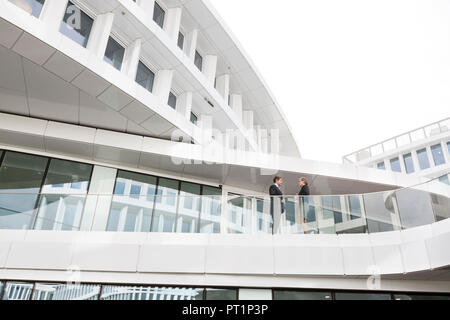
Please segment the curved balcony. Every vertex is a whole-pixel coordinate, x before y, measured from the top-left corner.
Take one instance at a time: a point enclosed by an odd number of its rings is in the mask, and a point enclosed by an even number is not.
[[[448,245],[450,238],[450,187],[437,181],[431,181],[423,185],[387,192],[359,195],[306,197],[283,197],[285,212],[281,214],[281,199],[256,196],[206,196],[170,195],[164,192],[160,193],[99,195],[49,193],[43,194],[0,194],[2,203],[26,203],[32,200],[38,204],[36,211],[22,212],[1,208],[0,228],[9,230],[0,230],[0,273],[3,279],[55,281],[65,281],[69,270],[75,266],[81,273],[81,281],[111,283],[131,283],[171,285],[194,285],[200,283],[210,286],[268,287],[294,287],[337,288],[351,276],[353,289],[366,289],[366,277],[376,275],[389,276],[385,289],[395,290],[398,280],[406,279],[414,281],[419,291],[423,279],[440,281],[447,279],[450,260]],[[18,230],[27,225],[29,230]]]

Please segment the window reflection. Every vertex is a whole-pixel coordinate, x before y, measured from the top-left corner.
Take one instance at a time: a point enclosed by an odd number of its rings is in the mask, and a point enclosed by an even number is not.
[[[251,198],[244,197],[235,195],[230,195],[228,202],[228,233],[243,234],[251,234],[252,232],[251,218],[252,206],[252,202]]]
[[[79,285],[57,284],[36,284],[34,289],[33,294],[32,300],[55,300],[59,301],[70,300],[98,300],[98,296],[100,292],[100,285]]]
[[[237,300],[237,290],[231,289],[206,289],[205,293],[206,297],[206,300],[214,300],[218,301]]]
[[[45,0],[9,0],[9,1],[27,12],[38,19],[40,15],[45,1]]]
[[[30,228],[34,211],[44,176],[48,160],[42,157],[12,152],[5,152],[0,168],[0,229],[26,229]]]
[[[158,287],[138,286],[103,286],[100,300],[203,300],[203,289],[191,288]]]
[[[175,232],[175,222],[177,209],[179,182],[175,180],[160,178],[159,181],[155,207],[152,224],[152,232],[161,232],[168,233]]]
[[[387,192],[383,193],[368,194],[363,196],[365,206],[368,229],[369,233],[373,233],[384,232],[390,231],[399,230],[401,225],[400,220],[395,208],[394,202],[395,202],[395,192]]]
[[[30,283],[29,283],[8,282],[5,286],[3,294],[2,300],[29,300],[33,289],[33,285],[34,284]]]
[[[91,174],[93,169],[92,165],[85,164],[62,160],[52,159],[49,166],[48,171],[39,201],[37,219],[35,225],[35,229],[40,230],[65,230],[72,231],[79,230],[80,225],[90,181]]]
[[[435,223],[434,219],[430,193],[419,190],[407,189],[396,191],[396,197],[401,219],[401,221],[403,228],[411,228],[425,225]],[[415,201],[411,201],[412,198]]]
[[[107,227],[107,231],[132,232],[150,232],[152,214],[154,205],[157,181],[156,177],[122,171],[119,171],[117,178]]]
[[[221,222],[222,200],[222,189],[208,186],[203,186],[202,198],[201,215],[201,221],[200,232],[210,234],[217,234],[221,232]]]
[[[60,27],[60,32],[72,40],[86,48],[89,38],[94,21],[94,20],[85,13],[77,6],[70,2],[68,2],[64,17]]]
[[[177,224],[176,231],[180,233],[198,233],[198,227],[200,214],[201,198],[200,200],[201,191],[201,187],[200,185],[184,182],[182,182],[181,185],[180,194],[177,219]]]
[[[332,293],[330,292],[313,291],[285,290],[275,290],[274,293],[274,300],[305,300],[309,301],[316,300],[332,300]]]

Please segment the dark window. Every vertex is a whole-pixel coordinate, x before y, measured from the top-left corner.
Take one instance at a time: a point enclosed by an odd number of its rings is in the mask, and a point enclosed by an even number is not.
[[[414,165],[411,152],[410,153],[403,156],[405,167],[405,168],[407,174],[414,173],[415,169],[414,170]]]
[[[109,38],[104,58],[104,60],[118,70],[121,70],[122,65],[125,52],[125,49],[115,40],[111,37],[109,37]]]
[[[170,92],[168,101],[168,105],[174,109],[176,109],[177,101],[177,97],[174,93]]]
[[[442,146],[443,145],[439,144],[431,147],[431,150],[433,157],[435,165],[438,166],[445,164],[445,158],[443,152]]]
[[[153,19],[162,29],[164,25],[165,16],[165,12],[160,5],[156,2],[155,1],[154,10]]]
[[[398,158],[391,159],[390,162],[391,166],[391,170],[394,172],[399,172],[400,174],[401,170],[401,167],[399,158],[397,157]]]
[[[203,58],[197,50],[195,53],[195,58],[194,63],[201,72],[203,69]]]
[[[23,0],[19,1],[10,1],[15,4],[38,19],[40,15],[45,1],[45,0]]]
[[[184,42],[185,38],[183,34],[184,33],[179,32],[177,43],[178,47],[182,50],[184,49]]]
[[[94,20],[86,14],[78,7],[72,3],[70,1],[67,6],[63,21],[60,28],[60,32],[79,44],[84,47],[88,46],[87,45]]]
[[[193,113],[191,113],[190,121],[195,125],[197,125],[198,121],[198,117]]]
[[[273,299],[276,300],[284,300],[288,301],[293,300],[332,300],[332,293],[330,292],[312,291],[300,291],[294,290],[290,291],[286,290],[276,290],[272,293],[274,294]]]
[[[138,65],[138,68],[136,78],[136,82],[150,92],[152,92],[153,88],[154,81],[155,75],[153,72],[140,61]]]
[[[425,170],[430,168],[430,162],[428,156],[427,150],[425,147],[424,149],[418,150],[417,153],[419,164],[421,170]]]

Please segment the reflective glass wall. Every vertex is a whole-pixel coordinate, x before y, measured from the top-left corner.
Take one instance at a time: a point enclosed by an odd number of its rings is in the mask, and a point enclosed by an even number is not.
[[[221,217],[221,200],[222,190],[218,188],[176,180],[122,171],[118,171],[112,204],[108,220],[107,231],[133,232],[194,233],[220,233]]]
[[[1,153],[0,162],[0,229],[27,229],[50,230],[79,230],[93,167],[90,165],[20,153],[6,151]]]

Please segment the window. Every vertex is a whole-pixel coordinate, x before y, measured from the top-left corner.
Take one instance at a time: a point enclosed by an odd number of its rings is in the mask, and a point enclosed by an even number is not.
[[[84,47],[86,47],[88,42],[90,33],[93,25],[93,19],[86,14],[79,8],[75,5],[73,3],[69,2],[67,6],[63,21],[60,28],[60,32],[79,44]]]
[[[105,61],[110,64],[115,68],[120,71],[122,66],[125,50],[118,42],[111,37],[109,37],[109,38],[104,58],[104,62]]]
[[[343,292],[336,292],[335,295],[336,300],[387,300],[391,300],[391,295],[388,293],[363,293]]]
[[[350,218],[351,220],[355,220],[361,218],[362,216],[362,210],[360,198],[358,195],[352,195],[348,197],[349,204]]]
[[[195,58],[194,63],[201,72],[203,69],[203,58],[197,50],[195,53]]]
[[[106,285],[102,287],[101,300],[139,300],[143,301],[154,300],[202,300],[204,289],[190,288],[153,287],[135,286],[114,286]]]
[[[447,142],[447,147],[449,155],[450,153],[450,142]]]
[[[123,171],[119,171],[117,176],[115,190],[108,221],[107,227],[107,231],[122,232],[150,232],[151,221],[154,204],[154,199],[157,182],[157,177]]]
[[[390,162],[391,166],[391,170],[395,172],[403,172],[401,171],[401,167],[400,163],[399,158],[393,158],[395,159],[391,159]]]
[[[89,186],[90,179],[93,167],[91,165],[55,159],[51,159],[47,174],[39,201],[38,208],[38,213],[34,228],[37,230],[63,230],[74,231],[79,230],[80,225],[84,208],[84,204]]]
[[[147,67],[140,61],[138,65],[138,68],[136,78],[136,82],[150,92],[152,92],[154,83],[155,74]]]
[[[383,162],[385,161],[381,162],[377,164],[377,168],[381,170],[386,170],[385,162]]]
[[[231,289],[206,289],[206,300],[226,301],[229,300],[237,300],[237,290]]]
[[[428,300],[450,300],[450,296],[440,295],[417,294],[416,294],[394,294],[394,300],[400,301],[405,300],[423,300],[421,301]]]
[[[441,177],[440,176],[439,181],[442,183],[446,184],[450,186],[450,182],[449,175],[445,175]]]
[[[177,43],[178,47],[182,50],[184,49],[184,42],[185,38],[183,33],[181,32],[179,32],[178,37]]]
[[[332,293],[330,292],[312,291],[297,291],[291,290],[293,291],[283,290],[275,290],[274,293],[273,299],[276,300],[283,300],[287,301],[296,300],[332,300]]]
[[[174,109],[176,109],[177,101],[177,96],[172,92],[170,92],[168,101],[168,105]]]
[[[7,282],[4,289],[3,296],[2,300],[17,300],[15,301],[24,300],[29,300],[31,296],[31,294],[33,290],[33,285],[34,284],[30,283],[29,283]]]
[[[191,112],[191,114],[190,121],[195,125],[199,124],[198,123],[198,118],[195,114]]]
[[[152,224],[152,232],[175,232],[176,225],[175,222],[177,211],[177,202],[178,198],[179,182],[175,180],[160,178],[158,185],[158,192],[156,197],[159,201],[156,201]]]
[[[198,226],[200,217],[201,197],[201,186],[197,184],[182,182],[180,190],[180,203],[178,207],[177,224],[176,232],[181,233],[198,233]]]
[[[414,165],[411,152],[410,153],[403,156],[405,167],[405,168],[407,174],[414,173],[415,169],[414,170]]]
[[[210,234],[216,234],[221,232],[221,216],[222,194],[222,189],[214,187],[203,186],[202,193],[201,220],[200,232]]]
[[[438,166],[445,164],[445,158],[443,152],[442,145],[440,144],[438,144],[431,147],[431,150],[433,157],[435,165]]]
[[[430,164],[428,156],[427,150],[425,147],[424,149],[418,150],[417,153],[419,164],[421,170],[425,170],[430,168]]]
[[[33,291],[33,295],[32,300],[50,301],[51,300],[57,301],[78,300],[97,300],[100,292],[100,285],[87,285],[53,284],[43,284],[37,283]]]
[[[45,1],[46,0],[29,0],[13,1],[9,1],[13,3],[27,12],[38,19],[40,15]]]
[[[154,7],[153,20],[162,28],[164,27],[165,13],[165,12],[160,5],[156,2],[155,3]]]
[[[5,152],[3,158],[0,168],[0,229],[29,229],[33,218],[33,214],[43,180],[45,172],[48,162],[47,158],[19,153],[11,152]]]

